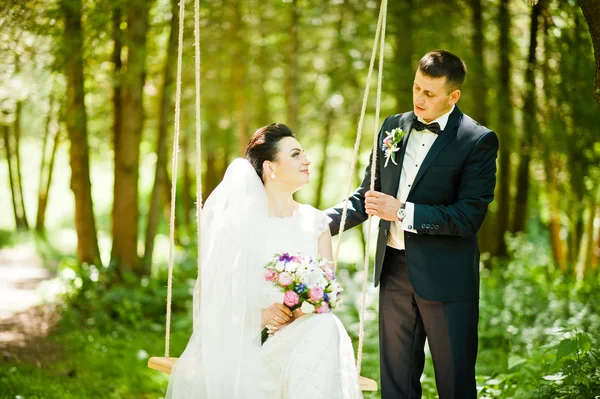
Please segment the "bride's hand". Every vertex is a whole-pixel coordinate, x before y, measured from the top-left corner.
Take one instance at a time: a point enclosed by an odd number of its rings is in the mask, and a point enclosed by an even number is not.
[[[292,311],[286,306],[282,304],[275,303],[262,311],[262,326],[270,326],[269,330],[278,330],[282,326],[289,323],[292,319]]]

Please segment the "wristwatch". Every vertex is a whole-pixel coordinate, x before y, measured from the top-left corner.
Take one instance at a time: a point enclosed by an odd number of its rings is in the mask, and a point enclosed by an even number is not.
[[[400,222],[406,217],[405,203],[402,203],[400,207],[397,212],[397,217]]]

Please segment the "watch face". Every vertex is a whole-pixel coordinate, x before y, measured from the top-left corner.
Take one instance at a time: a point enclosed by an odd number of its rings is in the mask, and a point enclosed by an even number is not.
[[[406,216],[406,212],[404,208],[403,210],[402,208],[398,210],[397,215],[400,220],[401,220]]]

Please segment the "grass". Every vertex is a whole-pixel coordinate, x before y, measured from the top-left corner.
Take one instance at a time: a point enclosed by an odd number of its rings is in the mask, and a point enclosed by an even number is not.
[[[13,360],[4,363],[0,369],[0,384],[2,391],[0,398],[5,399],[23,398],[72,399],[94,398],[130,399],[156,398],[163,397],[168,381],[168,376],[147,368],[147,360],[149,356],[156,355],[161,356],[164,352],[163,334],[148,329],[132,330],[119,329],[103,335],[98,329],[84,329],[79,331],[59,332],[47,338],[47,344],[63,348],[64,353],[55,362],[47,362],[42,359],[38,362]],[[185,341],[184,333],[175,332],[173,339],[179,342]]]

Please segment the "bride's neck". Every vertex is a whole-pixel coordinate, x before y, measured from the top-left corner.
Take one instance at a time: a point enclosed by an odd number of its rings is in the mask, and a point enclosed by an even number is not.
[[[271,190],[267,189],[267,195],[269,212],[269,216],[284,217],[293,215],[296,209],[297,205],[293,198],[293,193],[285,191],[281,191]]]

